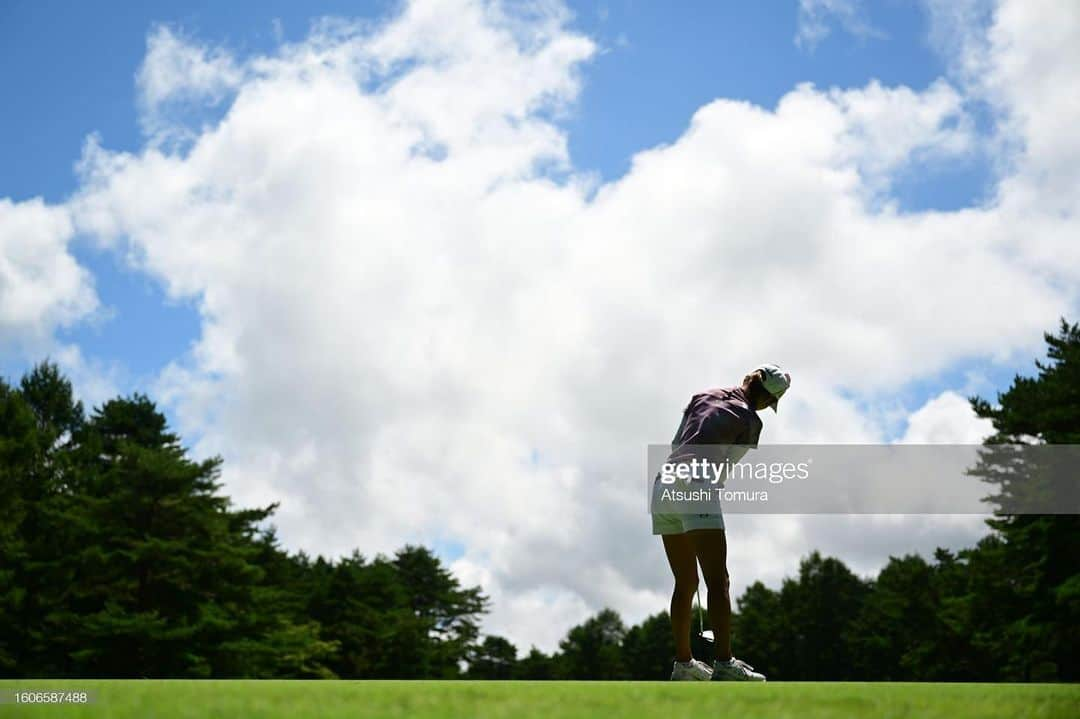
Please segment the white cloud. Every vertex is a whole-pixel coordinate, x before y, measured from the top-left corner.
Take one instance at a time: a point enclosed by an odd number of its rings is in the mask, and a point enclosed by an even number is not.
[[[53,346],[53,335],[56,330],[90,317],[99,307],[91,276],[67,250],[73,234],[72,222],[67,208],[48,206],[39,198],[17,203],[0,197],[0,352],[28,356],[46,351]]]
[[[795,43],[800,48],[812,50],[831,33],[833,23],[837,24],[845,31],[860,39],[884,37],[884,33],[872,25],[868,20],[861,0],[799,0],[798,21]]]
[[[124,393],[122,387],[128,384],[127,371],[118,361],[107,362],[94,358],[88,358],[76,344],[59,345],[54,349],[52,358],[58,365],[65,376],[71,381],[75,399],[82,402],[88,416],[96,408]]]
[[[1071,239],[1080,203],[1080,138],[1073,128],[1080,115],[1080,97],[1071,90],[1080,80],[1080,4],[1050,0],[1012,1],[997,4],[976,0],[953,3],[928,0],[933,37],[939,50],[950,60],[955,74],[970,102],[982,102],[996,118],[996,134],[988,139],[995,148],[1002,178],[994,201],[1006,226],[1026,226],[1023,253],[1017,258],[1056,282],[1074,282],[1080,263],[1080,245]]]
[[[161,281],[170,297],[196,299],[204,325],[194,351],[167,367],[152,394],[170,405],[198,455],[223,454],[226,489],[243,505],[283,500],[277,522],[288,545],[323,553],[389,551],[408,541],[452,541],[465,549],[454,569],[481,580],[496,601],[487,629],[549,649],[570,624],[609,604],[633,621],[666,605],[668,574],[659,541],[649,535],[640,471],[646,443],[668,440],[687,396],[702,387],[735,382],[755,363],[778,360],[795,376],[779,415],[765,417],[767,442],[875,442],[888,428],[864,408],[911,382],[972,359],[1030,356],[1058,315],[1075,307],[1079,265],[1053,265],[1048,259],[1073,252],[1076,215],[1056,209],[1069,169],[1052,164],[1053,134],[1065,125],[1036,117],[1008,124],[1007,133],[1040,135],[1002,183],[994,204],[952,212],[902,213],[882,198],[892,172],[915,159],[956,157],[977,141],[964,112],[967,79],[913,88],[793,89],[772,110],[721,98],[699,109],[676,142],[641,151],[624,177],[600,186],[572,172],[558,116],[573,103],[595,44],[570,30],[558,5],[526,17],[491,3],[446,0],[407,4],[399,16],[374,26],[331,21],[271,56],[242,59],[169,35],[147,60],[147,112],[161,128],[174,126],[174,96],[213,104],[228,96],[222,119],[194,130],[182,151],[165,149],[152,138],[140,153],[119,153],[88,142],[81,167],[83,187],[68,207],[78,227]],[[843,555],[867,572],[891,554],[974,539],[977,519],[733,517],[730,523],[735,591],[756,579],[779,580],[814,546]],[[1021,21],[996,34],[1010,39],[988,57],[1007,60],[997,91],[1004,109],[1027,96],[1008,89],[1032,71],[1069,78],[1050,58],[1017,75],[1042,38]],[[908,435],[941,438],[944,420],[974,426],[944,394],[912,416]],[[1070,101],[1045,94],[1046,112],[1075,113]],[[552,180],[552,164],[570,176]]]
[[[994,432],[991,420],[978,418],[972,409],[968,400],[952,391],[947,391],[928,401],[908,418],[908,428],[900,442],[908,444],[979,444]]]
[[[112,310],[100,304],[92,274],[79,264],[70,247],[76,234],[68,207],[47,205],[39,198],[18,202],[0,197],[0,359],[20,363],[56,362],[71,381],[77,398],[83,401],[88,411],[96,404],[116,395],[124,371],[118,365],[85,358],[78,346],[58,339],[58,332],[82,324],[96,325],[109,320]],[[16,377],[5,377],[10,382],[18,381]]]
[[[242,78],[240,71],[230,55],[221,50],[196,45],[178,36],[168,26],[158,26],[148,35],[146,57],[136,76],[136,83],[141,100],[149,109],[182,95],[187,95],[193,99],[218,101],[226,91],[237,86]]]
[[[868,189],[886,190],[891,173],[923,156],[933,157],[937,161],[952,159],[971,150],[974,142],[972,120],[964,110],[961,97],[953,87],[940,79],[920,93],[905,87],[887,88],[872,80],[865,88],[850,90],[832,89],[829,94],[830,100],[843,110],[847,127],[845,140],[851,157],[858,165]]]
[[[168,121],[168,112],[183,103],[218,103],[243,80],[242,71],[227,52],[198,45],[178,35],[167,26],[158,25],[148,34],[146,56],[136,75],[136,84],[140,106],[142,126],[145,132],[157,141],[172,139],[179,134],[186,134],[182,124]]]

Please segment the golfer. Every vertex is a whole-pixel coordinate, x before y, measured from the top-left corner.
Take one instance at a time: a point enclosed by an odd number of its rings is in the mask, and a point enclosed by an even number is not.
[[[652,514],[652,533],[660,536],[675,580],[670,612],[676,651],[671,680],[708,680],[765,681],[765,676],[732,655],[730,639],[731,609],[726,561],[727,547],[723,517],[718,504],[714,514]],[[690,445],[730,445],[727,458],[736,463],[748,449],[756,447],[763,424],[756,412],[770,406],[775,412],[778,401],[790,385],[790,376],[774,364],[764,364],[750,372],[739,387],[708,390],[692,396],[672,443],[672,456],[678,455],[680,448]],[[707,586],[707,611],[714,638],[716,657],[712,668],[691,656],[692,599],[697,592],[699,563]]]

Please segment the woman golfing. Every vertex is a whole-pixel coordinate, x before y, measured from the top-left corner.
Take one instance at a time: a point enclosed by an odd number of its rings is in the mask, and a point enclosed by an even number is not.
[[[732,655],[730,639],[731,607],[726,563],[727,547],[723,518],[718,505],[707,514],[652,513],[652,534],[661,536],[674,581],[670,612],[676,651],[671,680],[708,680],[765,681],[765,676]],[[692,396],[672,443],[672,457],[679,456],[681,448],[697,445],[725,445],[726,459],[735,464],[749,449],[757,446],[762,424],[757,412],[767,407],[776,411],[778,401],[790,385],[790,376],[775,365],[765,364],[750,372],[739,387],[708,390]],[[691,656],[692,601],[698,589],[698,565],[700,565],[707,589],[707,611],[714,640],[716,657],[712,668]]]

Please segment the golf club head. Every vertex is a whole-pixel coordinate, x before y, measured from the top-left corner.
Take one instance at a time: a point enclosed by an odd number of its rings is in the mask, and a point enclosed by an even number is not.
[[[700,633],[701,638],[707,642],[711,643],[714,642],[714,634],[712,630],[705,630]]]

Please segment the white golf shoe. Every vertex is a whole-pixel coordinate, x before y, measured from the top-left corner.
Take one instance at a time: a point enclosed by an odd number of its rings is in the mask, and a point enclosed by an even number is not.
[[[754,671],[752,666],[740,660],[733,657],[725,662],[718,661],[714,662],[711,681],[766,681],[766,677],[762,674]]]
[[[674,662],[671,677],[671,681],[709,681],[713,673],[707,664],[696,659],[692,659],[687,662]]]

